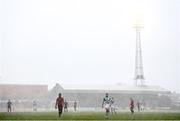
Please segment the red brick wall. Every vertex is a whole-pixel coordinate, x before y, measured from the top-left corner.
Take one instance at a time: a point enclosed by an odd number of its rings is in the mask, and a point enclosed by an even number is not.
[[[1,84],[0,87],[0,97],[3,98],[36,98],[40,97],[38,98],[45,97],[47,95],[48,91],[48,86],[46,85],[21,85],[5,84]]]

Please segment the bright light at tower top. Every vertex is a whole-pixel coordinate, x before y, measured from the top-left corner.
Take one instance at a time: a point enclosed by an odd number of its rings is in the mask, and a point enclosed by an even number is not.
[[[133,24],[133,28],[140,29],[140,28],[144,28],[144,24],[143,17],[142,15],[138,15],[134,17],[136,18],[135,19]]]

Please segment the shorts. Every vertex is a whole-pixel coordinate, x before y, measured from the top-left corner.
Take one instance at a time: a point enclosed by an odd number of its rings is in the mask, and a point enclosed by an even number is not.
[[[110,104],[105,104],[104,108],[107,110],[111,109],[110,108]]]
[[[116,107],[113,105],[111,105],[111,108],[114,109]]]

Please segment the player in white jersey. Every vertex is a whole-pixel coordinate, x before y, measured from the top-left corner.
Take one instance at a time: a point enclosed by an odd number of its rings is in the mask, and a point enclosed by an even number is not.
[[[107,95],[103,98],[102,107],[103,108],[105,108],[106,112],[106,118],[108,118],[111,104],[111,100],[108,95],[108,93],[105,94]]]

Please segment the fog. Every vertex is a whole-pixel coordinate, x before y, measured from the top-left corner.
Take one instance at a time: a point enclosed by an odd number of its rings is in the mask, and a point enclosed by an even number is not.
[[[55,83],[78,84],[92,84],[116,84],[118,83],[133,84],[135,61],[135,31],[132,27],[136,15],[141,15],[144,22],[144,28],[141,34],[144,71],[146,84],[151,85],[157,85],[172,91],[179,92],[180,84],[179,82],[180,78],[179,72],[180,66],[179,56],[180,58],[180,45],[179,41],[180,37],[180,14],[180,0],[91,0],[66,0],[62,1],[56,0],[0,0],[0,13],[1,17],[0,22],[0,67],[1,77],[0,84],[48,84],[50,90]]]
[[[11,112],[33,112],[56,111],[55,106],[59,93],[61,93],[63,98],[64,98],[64,102],[68,102],[68,111],[73,112],[77,112],[74,108],[75,102],[77,103],[77,111],[105,111],[102,107],[103,98],[105,97],[106,92],[111,100],[113,97],[113,103],[110,102],[112,108],[114,108],[117,112],[121,112],[121,111],[125,112],[129,111],[130,98],[134,99],[135,112],[138,112],[137,103],[139,103],[140,107],[140,111],[144,112],[159,111],[166,111],[164,112],[173,111],[179,111],[180,107],[180,94],[170,92],[166,90],[147,90],[148,87],[136,87],[136,90],[130,89],[125,90],[125,89],[121,90],[115,89],[103,89],[103,87],[96,89],[97,88],[91,89],[81,90],[75,89],[64,89],[60,84],[56,84],[51,90],[47,91],[47,85],[5,85],[1,86],[0,91],[0,112],[6,112],[7,108],[8,102],[11,102]],[[3,88],[6,88],[3,93],[2,92]]]

